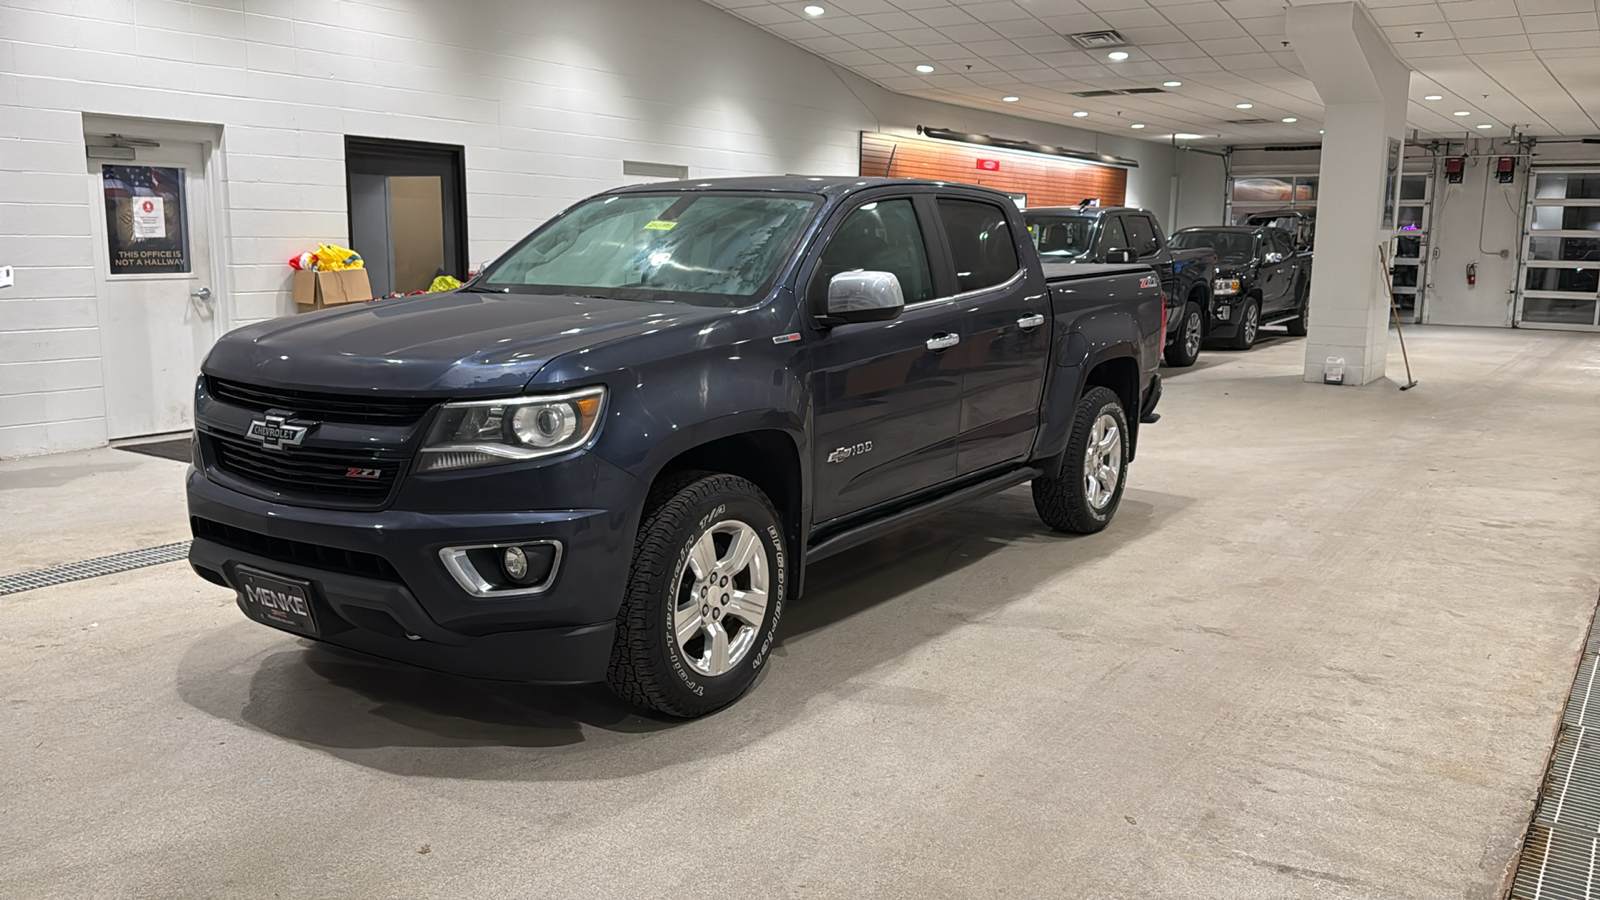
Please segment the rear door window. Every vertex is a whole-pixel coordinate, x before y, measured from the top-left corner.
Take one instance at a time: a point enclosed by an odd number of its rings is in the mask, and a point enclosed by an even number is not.
[[[894,274],[899,281],[905,302],[909,304],[934,299],[934,287],[921,229],[911,198],[865,202],[849,214],[829,241],[812,282],[810,297],[814,309],[825,309],[829,281],[837,274],[850,271],[882,271]]]
[[[984,202],[940,197],[936,204],[950,244],[957,282],[957,291],[962,293],[994,286],[1009,280],[1020,268],[1013,235],[1009,227],[1005,212],[998,206]]]
[[[1293,255],[1294,252],[1291,239],[1287,233],[1276,229],[1270,232],[1274,250],[1282,255],[1286,258]]]

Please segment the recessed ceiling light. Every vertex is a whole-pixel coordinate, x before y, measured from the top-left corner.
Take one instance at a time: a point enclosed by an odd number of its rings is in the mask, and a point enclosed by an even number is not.
[[[1130,126],[1134,129],[1142,129],[1146,127],[1143,123],[1137,123]]]
[[[1254,107],[1252,103],[1245,102],[1236,104],[1236,109],[1250,109]]]
[[[1072,115],[1079,118],[1087,117],[1090,114],[1086,111],[1075,111]]]
[[[1178,133],[1174,135],[1175,138],[1187,140],[1198,139],[1202,137],[1202,135],[1190,133]]]
[[[1016,96],[1006,96],[1001,99],[1005,102],[1017,102],[1021,99]]]
[[[1319,130],[1319,135],[1325,134],[1325,130]]]
[[[1470,115],[1470,111],[1463,110],[1454,112],[1454,116],[1462,117]]]
[[[1167,81],[1162,84],[1166,87],[1177,87],[1182,85],[1182,81],[1173,80],[1171,81]]]
[[[1430,95],[1426,95],[1423,99],[1427,101],[1437,101],[1443,99],[1442,95],[1432,94]]]
[[[1295,117],[1284,117],[1281,121],[1285,123],[1295,123],[1299,120]]]
[[[1485,124],[1480,124],[1475,127],[1482,129],[1489,129],[1493,127],[1492,124],[1484,123]]]
[[[823,15],[826,11],[823,7],[816,5],[809,5],[804,7],[804,11],[808,16],[815,17]]]
[[[1129,58],[1129,53],[1125,51],[1113,51],[1108,54],[1108,58],[1114,61],[1121,61]]]
[[[930,73],[934,71],[934,67],[927,64],[920,64],[915,67],[915,70],[920,73]]]

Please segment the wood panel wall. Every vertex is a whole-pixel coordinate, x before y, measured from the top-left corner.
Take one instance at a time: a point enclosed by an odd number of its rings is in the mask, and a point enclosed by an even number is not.
[[[1123,206],[1126,197],[1127,171],[1120,168],[986,149],[980,146],[862,132],[860,175],[867,177],[900,177],[933,179],[980,185],[1010,193],[1024,194],[1029,207],[1076,205],[1085,198],[1099,198],[1102,206]],[[999,171],[987,171],[977,168],[979,159],[999,161]]]

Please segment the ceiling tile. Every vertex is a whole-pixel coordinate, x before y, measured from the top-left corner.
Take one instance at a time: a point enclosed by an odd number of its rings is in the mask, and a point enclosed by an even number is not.
[[[789,40],[798,40],[803,38],[826,37],[828,33],[813,23],[795,20],[795,21],[766,25],[767,29]]]
[[[1103,12],[1112,10],[1145,8],[1148,4],[1143,0],[1080,0],[1085,7],[1095,12]]]
[[[1030,17],[1026,19],[995,21],[991,21],[987,23],[991,28],[1007,38],[1016,38],[1051,35],[1056,34],[1047,24],[1035,18]]]
[[[846,13],[857,15],[888,12],[893,12],[897,8],[887,0],[822,0],[825,4]],[[801,5],[799,2],[792,4],[797,7]]]
[[[1009,0],[999,0],[999,2],[984,2],[963,4],[963,8],[971,15],[979,21],[990,24],[1001,21],[1033,18],[1033,14],[1016,3]]]
[[[964,47],[955,43],[945,43],[925,46],[921,48],[926,58],[931,61],[938,62],[948,62],[970,56],[970,52]]]
[[[876,50],[903,46],[902,42],[892,35],[879,32],[868,32],[864,33],[848,35],[847,39],[856,46],[868,50]]]
[[[1012,42],[1003,40],[993,40],[991,41],[967,42],[963,44],[971,52],[1004,68],[1003,59],[1023,53],[1023,51]]]
[[[1252,54],[1261,52],[1261,46],[1253,39],[1248,37],[1213,40],[1200,40],[1196,42],[1200,47],[1213,57],[1225,55]]]
[[[1390,26],[1424,24],[1445,21],[1442,12],[1436,5],[1418,5],[1397,7],[1382,9],[1374,9],[1370,11],[1373,18],[1380,26]]]
[[[1451,24],[1450,29],[1456,39],[1494,37],[1506,35],[1523,35],[1523,28],[1521,22],[1517,17],[1507,18],[1478,19],[1458,21]]]
[[[1531,3],[1525,11],[1529,14],[1554,14],[1578,12],[1596,12],[1596,0],[1536,0],[1536,4]]]
[[[763,26],[781,23],[790,23],[802,21],[799,16],[777,5],[768,4],[764,5],[738,9],[737,14],[747,20]]]
[[[926,24],[931,26],[938,27],[976,23],[975,19],[959,8],[952,6],[943,6],[916,10],[911,13]]]
[[[1530,34],[1537,33],[1574,32],[1589,31],[1595,38],[1600,38],[1600,34],[1593,34],[1600,30],[1600,20],[1594,12],[1523,16],[1524,29]]]
[[[860,21],[876,29],[888,31],[922,28],[924,23],[905,12],[894,11],[862,15],[858,17]]]
[[[1229,19],[1225,21],[1199,22],[1184,26],[1183,30],[1191,40],[1197,41],[1246,37],[1247,33],[1236,21]]]
[[[1092,13],[1082,13],[1084,14],[1039,16],[1041,21],[1058,33],[1067,34],[1089,31],[1102,30],[1110,27],[1103,19]]]
[[[902,30],[893,30],[889,32],[902,42],[910,46],[917,46],[929,44],[945,43],[948,39],[936,29],[924,27]]]
[[[1441,2],[1439,6],[1448,20],[1477,19],[1503,17],[1513,17],[1519,14],[1514,0],[1459,0],[1459,2]]]
[[[827,16],[820,19],[812,20],[818,27],[835,35],[845,35],[871,32],[876,30],[871,24],[852,16]]]
[[[1110,10],[1100,13],[1100,17],[1113,27],[1120,30],[1144,26],[1164,26],[1169,24],[1165,18],[1156,10],[1146,7],[1138,9]]]
[[[829,35],[825,37],[803,39],[797,42],[807,49],[817,53],[828,54],[856,50],[855,46],[843,38]]]
[[[981,23],[975,23],[944,26],[939,26],[938,30],[949,38],[962,43],[996,40],[1001,39],[999,34]]]
[[[1127,38],[1130,43],[1142,49],[1146,44],[1157,44],[1184,41],[1187,36],[1184,31],[1172,25],[1163,24],[1157,27],[1141,27],[1120,29],[1121,33]]]
[[[1411,43],[1396,48],[1405,59],[1460,55],[1462,51],[1458,43],[1453,40],[1424,40]]]
[[[1258,51],[1242,54],[1211,54],[1215,61],[1226,69],[1232,71],[1242,71],[1267,68],[1279,68],[1277,61],[1267,54]]]
[[[1469,54],[1499,52],[1519,50],[1529,50],[1530,46],[1526,36],[1520,33],[1513,35],[1464,39],[1457,40],[1463,52]]]
[[[1547,33],[1529,34],[1530,45],[1536,50],[1563,48],[1585,48],[1593,51],[1598,50],[1595,34],[1588,32],[1575,32],[1551,34]]]
[[[1030,53],[1059,52],[1078,49],[1076,44],[1058,35],[1047,37],[1030,37],[1014,39],[1013,43]]]
[[[927,61],[928,57],[921,48],[907,46],[881,48],[874,50],[875,55],[888,62],[906,65],[913,65],[919,62]]]
[[[1284,17],[1284,4],[1279,0],[1220,0],[1222,7],[1232,16],[1239,19],[1269,16]]]
[[[1240,19],[1239,23],[1251,36],[1277,39],[1283,37],[1285,33],[1284,27],[1285,19],[1284,15],[1267,17]]]
[[[1203,57],[1207,53],[1191,42],[1184,41],[1169,43],[1146,45],[1139,48],[1153,60],[1164,61],[1176,59]]]
[[[1225,21],[1233,18],[1219,4],[1206,0],[1179,6],[1165,7],[1160,10],[1167,20],[1179,26],[1196,22]]]

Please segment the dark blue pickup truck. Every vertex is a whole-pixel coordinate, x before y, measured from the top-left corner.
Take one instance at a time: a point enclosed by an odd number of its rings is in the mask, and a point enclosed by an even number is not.
[[[394,660],[466,675],[547,683],[607,682],[624,698],[673,715],[700,716],[738,699],[769,658],[785,601],[798,597],[807,564],[969,499],[1031,481],[1036,509],[1049,527],[1082,534],[1106,528],[1118,506],[1140,430],[1160,396],[1162,293],[1158,275],[1142,264],[1042,267],[1017,209],[1005,195],[979,188],[906,180],[782,177],[657,184],[619,189],[579,203],[524,239],[459,291],[319,311],[242,328],[217,343],[197,384],[195,461],[187,479],[194,570],[235,592],[246,616],[289,632]]]

